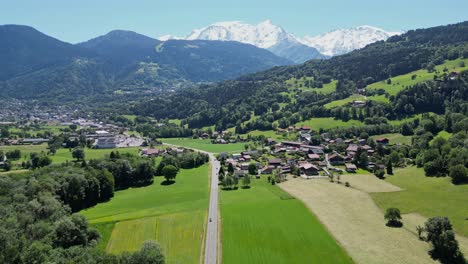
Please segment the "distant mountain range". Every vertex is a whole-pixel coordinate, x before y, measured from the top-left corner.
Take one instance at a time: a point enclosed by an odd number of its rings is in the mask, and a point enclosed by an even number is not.
[[[136,90],[157,92],[179,87],[183,85],[198,82],[212,82],[236,78],[242,75],[267,69],[275,66],[291,64],[289,60],[279,57],[268,51],[255,46],[238,42],[195,40],[172,40],[163,42],[131,31],[116,30],[102,36],[74,45],[67,43],[46,35],[31,27],[14,25],[5,25],[0,27],[0,96],[12,96],[20,98],[34,98],[53,95],[67,97],[120,90],[134,92]]]
[[[235,41],[251,44],[261,48],[268,49],[278,56],[286,58],[297,63],[301,63],[311,59],[322,59],[347,53],[353,50],[362,48],[374,42],[387,39],[392,36],[400,34],[402,32],[388,32],[379,28],[368,26],[364,26],[348,29],[337,30],[321,35],[313,37],[307,36],[301,39],[286,31],[281,27],[273,24],[269,19],[256,25],[247,24],[239,21],[225,22],[219,22],[200,29],[196,29],[183,38],[168,35],[158,38],[162,41],[170,39],[178,39],[193,40],[197,39],[210,40]]]

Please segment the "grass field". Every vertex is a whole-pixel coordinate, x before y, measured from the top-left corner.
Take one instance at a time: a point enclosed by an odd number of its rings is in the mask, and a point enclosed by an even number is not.
[[[222,262],[226,264],[235,263],[354,263],[333,239],[318,220],[306,209],[302,203],[280,189],[267,183],[265,177],[253,180],[251,189],[240,189],[232,191],[221,191],[220,195],[221,203],[222,233]]]
[[[372,136],[370,137],[374,139],[374,140],[380,138],[388,138],[391,145],[392,144],[402,144],[411,145],[411,140],[412,136],[403,136],[402,134],[398,133],[390,133],[388,134],[384,134]]]
[[[341,106],[343,106],[354,101],[365,101],[369,100],[370,101],[374,101],[384,103],[389,103],[389,99],[387,98],[383,95],[377,95],[365,97],[366,96],[354,94],[356,95],[352,95],[349,97],[344,99],[333,101],[329,103],[324,105],[324,107],[329,109]]]
[[[392,83],[388,84],[384,81],[374,83],[367,86],[367,89],[383,89],[391,95],[396,95],[400,91],[406,86],[410,86],[418,83],[433,80],[434,72],[430,73],[426,70],[417,70],[407,74],[401,75],[391,78]],[[437,75],[440,75],[446,66],[449,71],[459,71],[468,69],[466,66],[462,68],[459,67],[459,63],[463,61],[468,65],[468,59],[458,59],[451,61],[447,61],[444,63],[435,67],[436,71],[438,72]],[[412,79],[412,75],[416,75],[416,79]]]
[[[395,175],[387,177],[386,181],[400,187],[404,191],[389,193],[378,193],[372,194],[372,198],[376,201],[377,205],[383,210],[389,207],[397,207],[404,213],[416,212],[428,218],[435,216],[447,216],[452,223],[456,232],[461,235],[468,237],[467,204],[468,206],[468,185],[453,185],[448,177],[442,178],[426,177],[422,169],[415,167],[409,167],[404,169],[399,169],[394,171]]]
[[[39,153],[43,151],[45,152],[49,151],[47,149],[48,145],[46,144],[42,144],[38,145],[20,145],[4,146],[0,146],[0,151],[6,152],[16,150],[20,150],[22,158],[17,160],[13,160],[12,163],[15,164],[20,164],[24,161],[29,160],[30,156],[30,153],[36,152]]]
[[[299,79],[293,78],[292,78],[286,81],[286,85],[287,84],[289,88],[295,88],[299,89],[303,91],[313,91],[324,94],[328,94],[332,93],[336,90],[337,80],[333,80],[329,83],[328,84],[324,84],[322,88],[311,88],[305,87],[305,82],[309,80],[313,80],[313,78],[311,77],[303,77]]]
[[[212,144],[210,139],[203,139],[181,138],[164,138],[166,139],[159,139],[164,143],[175,145],[183,147],[192,148],[201,150],[214,153],[227,152],[239,152],[244,150],[245,143],[221,144]]]
[[[345,122],[341,120],[334,120],[336,119],[329,117],[325,117],[327,118],[313,118],[309,120],[300,122],[295,125],[297,126],[301,126],[303,125],[308,126],[312,129],[317,131],[321,128],[324,129],[328,129],[340,127],[345,127],[358,126],[363,125],[363,123],[357,120],[350,120],[347,122]]]
[[[390,228],[385,226],[383,214],[366,191],[362,189],[377,191],[390,191],[397,187],[379,182],[378,178],[361,175],[350,175],[349,178],[358,177],[363,177],[354,181],[348,179],[351,183],[351,187],[347,188],[343,184],[331,183],[325,179],[314,180],[292,179],[279,185],[285,190],[304,202],[315,214],[331,233],[343,246],[356,263],[365,264],[392,264],[397,263],[401,264],[438,263],[431,259],[427,252],[429,248],[428,244],[419,240],[415,235],[403,228]]]
[[[265,131],[253,130],[255,131],[251,131],[246,134],[242,134],[241,136],[248,136],[246,135],[257,136],[262,135],[266,137],[267,138],[272,138],[276,140],[276,141],[289,140],[295,139],[297,136],[296,137],[295,133],[290,133],[289,136],[283,137],[283,134],[279,134],[272,130]]]
[[[160,243],[165,253],[168,263],[199,263],[201,255],[207,211],[209,194],[208,177],[208,165],[204,165],[198,168],[189,170],[182,170],[177,176],[175,185],[161,185],[163,179],[157,176],[153,185],[139,188],[133,188],[116,192],[114,198],[110,201],[80,212],[95,227],[102,233],[102,240],[98,247],[109,252],[118,253],[137,250],[146,239],[154,239]]]
[[[86,160],[103,158],[107,155],[109,155],[112,151],[116,152],[117,151],[121,154],[129,153],[132,154],[138,154],[139,150],[143,147],[131,147],[127,148],[105,149],[93,149],[85,148],[85,158]],[[58,149],[55,155],[50,156],[53,162],[56,163],[62,163],[67,161],[71,161],[76,160],[72,157],[72,153],[73,152],[68,149],[60,148],[62,149]]]

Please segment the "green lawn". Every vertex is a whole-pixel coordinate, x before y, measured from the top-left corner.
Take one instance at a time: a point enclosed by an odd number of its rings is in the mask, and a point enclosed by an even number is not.
[[[372,136],[370,137],[374,139],[374,140],[380,138],[387,138],[390,140],[390,144],[398,144],[398,143],[402,144],[411,145],[411,140],[412,136],[403,136],[402,134],[398,133],[390,133],[388,134],[384,134]]]
[[[166,139],[159,139],[164,143],[175,145],[183,147],[192,148],[201,150],[214,153],[227,152],[239,152],[244,150],[245,143],[221,144],[212,144],[210,139],[203,139],[181,138],[164,138]]]
[[[395,175],[387,177],[386,181],[400,187],[404,191],[383,193],[372,193],[371,195],[379,207],[384,210],[390,207],[397,207],[405,214],[407,213],[416,212],[426,217],[443,216],[447,216],[453,225],[456,232],[464,236],[468,236],[468,223],[466,219],[468,215],[467,207],[468,203],[468,185],[453,185],[448,177],[437,178],[435,177],[425,177],[423,169],[415,167],[407,167],[409,168],[395,170]]]
[[[156,177],[153,185],[139,188],[132,188],[116,192],[112,200],[80,212],[88,219],[90,223],[102,233],[102,241],[98,247],[112,253],[120,253],[124,251],[133,251],[139,249],[142,243],[148,239],[154,239],[160,243],[165,253],[168,263],[199,263],[201,255],[208,204],[209,194],[208,173],[209,165],[204,165],[198,168],[189,170],[181,170],[176,179],[176,183],[171,185],[160,185],[165,180],[161,177]]]
[[[252,181],[252,189],[240,189],[232,191],[220,191],[222,224],[222,262],[226,264],[235,263],[353,263],[349,256],[335,241],[313,214],[300,202],[276,186],[269,185],[265,177],[261,179]]]
[[[391,78],[392,83],[388,84],[384,81],[374,83],[367,86],[367,89],[383,89],[391,95],[396,95],[400,91],[406,86],[410,86],[418,83],[433,80],[435,72],[430,73],[426,70],[422,69],[420,70],[414,71],[407,74],[401,75]],[[435,67],[438,76],[440,75],[446,66],[449,71],[459,71],[468,69],[466,66],[462,68],[459,67],[459,63],[463,61],[468,65],[468,59],[456,59],[458,60],[447,61],[444,63]],[[416,78],[412,79],[412,75],[416,75]]]
[[[357,120],[350,120],[346,122],[345,122],[341,120],[335,120],[334,118],[328,117],[326,118],[313,118],[309,120],[297,123],[296,126],[301,126],[303,125],[308,126],[312,129],[317,131],[321,128],[324,129],[328,129],[340,127],[344,127],[359,126],[363,125],[363,123]]]

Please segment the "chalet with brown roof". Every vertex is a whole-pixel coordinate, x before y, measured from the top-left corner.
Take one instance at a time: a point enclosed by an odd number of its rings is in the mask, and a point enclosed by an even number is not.
[[[308,176],[318,175],[319,173],[319,168],[312,164],[307,162],[308,163],[303,163],[299,165],[299,168],[302,174],[304,174]]]
[[[278,167],[281,166],[282,160],[277,158],[272,158],[274,159],[270,159],[268,163],[269,167],[270,166]]]
[[[356,165],[351,163],[346,163],[345,165],[345,169],[346,171],[351,173],[355,173],[357,169]]]
[[[316,154],[312,153],[314,154],[309,154],[307,155],[308,159],[312,161],[316,161],[320,160],[321,156],[320,158],[320,155]]]
[[[345,157],[344,157],[341,155],[337,153],[333,153],[335,154],[330,155],[328,159],[331,164],[336,165],[343,165],[345,162]]]
[[[378,138],[377,140],[376,138],[376,143],[385,145],[389,143],[389,139],[387,138]]]

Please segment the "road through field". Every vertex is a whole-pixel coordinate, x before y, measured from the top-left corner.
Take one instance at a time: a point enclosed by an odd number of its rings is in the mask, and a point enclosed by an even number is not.
[[[212,165],[210,198],[208,215],[209,219],[206,237],[205,252],[205,264],[215,264],[217,263],[218,229],[218,175],[217,175],[220,167],[220,163],[216,159],[213,154],[209,154]]]
[[[207,152],[199,149],[189,148],[209,155],[210,161],[212,165],[211,178],[209,207],[208,218],[208,226],[206,236],[204,264],[216,264],[217,262],[218,234],[218,206],[219,202],[218,195],[218,174],[220,166],[220,162],[216,158],[213,153]],[[180,147],[176,145],[164,143],[164,145],[175,146]]]

